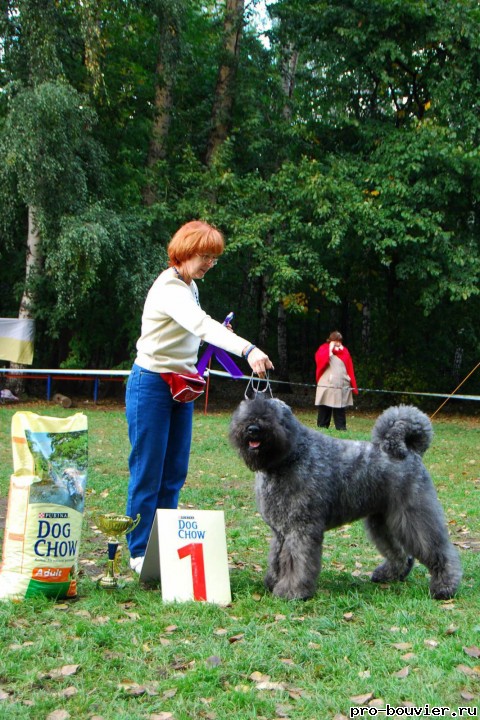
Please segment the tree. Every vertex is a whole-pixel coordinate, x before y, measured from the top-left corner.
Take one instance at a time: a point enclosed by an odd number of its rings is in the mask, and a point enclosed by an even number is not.
[[[244,0],[225,0],[225,12],[223,33],[224,37],[222,54],[215,91],[212,113],[212,127],[207,150],[206,160],[207,164],[211,163],[218,149],[227,138],[232,120],[232,111],[235,95],[235,77],[243,28]]]

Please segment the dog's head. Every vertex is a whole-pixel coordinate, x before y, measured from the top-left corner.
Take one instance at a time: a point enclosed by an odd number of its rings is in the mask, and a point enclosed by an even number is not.
[[[247,466],[252,470],[268,471],[280,465],[291,453],[294,445],[293,438],[295,434],[295,421],[291,410],[284,402],[257,394],[255,398],[242,401],[234,413],[231,421],[229,437],[232,444],[237,450]]]

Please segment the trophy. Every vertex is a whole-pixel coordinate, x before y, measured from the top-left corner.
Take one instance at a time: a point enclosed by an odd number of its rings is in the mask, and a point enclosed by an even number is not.
[[[98,515],[96,519],[97,524],[101,531],[107,536],[108,544],[108,559],[107,574],[98,580],[98,584],[102,587],[108,589],[114,589],[118,587],[118,581],[115,575],[115,568],[117,556],[117,552],[119,548],[119,537],[130,532],[137,526],[140,520],[140,514],[138,514],[135,520],[128,516],[115,513],[106,513],[108,514]]]

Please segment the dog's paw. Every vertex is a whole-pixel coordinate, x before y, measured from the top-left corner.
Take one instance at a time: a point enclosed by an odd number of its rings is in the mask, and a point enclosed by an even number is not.
[[[272,590],[273,595],[289,600],[302,600],[304,601],[310,599],[314,595],[314,591],[305,587],[293,587],[287,583],[282,581],[279,581]]]
[[[274,588],[278,578],[273,574],[267,573],[267,574],[264,579],[264,583],[266,588],[271,592],[272,592]]]
[[[430,583],[430,594],[433,599],[440,600],[448,600],[454,597],[458,588],[459,582],[453,581],[444,581],[436,579],[432,579]]]
[[[406,579],[413,567],[414,563],[414,557],[408,557],[406,564],[402,567],[396,567],[387,561],[386,561],[377,567],[372,574],[371,579],[374,582],[379,583],[399,581],[402,581]]]

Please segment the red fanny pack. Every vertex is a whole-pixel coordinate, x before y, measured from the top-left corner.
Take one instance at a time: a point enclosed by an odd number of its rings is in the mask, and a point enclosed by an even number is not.
[[[193,401],[204,393],[206,382],[203,377],[198,374],[181,373],[171,373],[160,373],[163,379],[170,387],[172,398],[176,401],[185,403]]]

